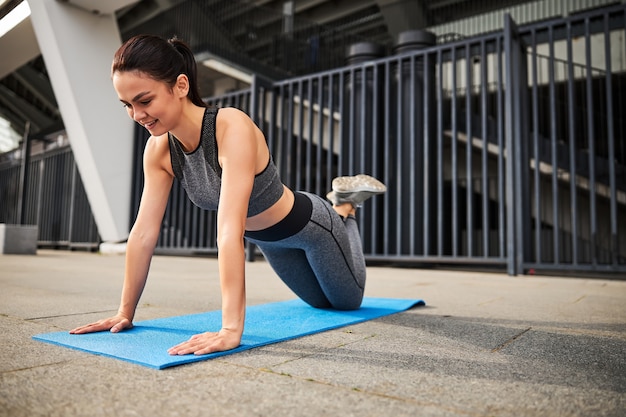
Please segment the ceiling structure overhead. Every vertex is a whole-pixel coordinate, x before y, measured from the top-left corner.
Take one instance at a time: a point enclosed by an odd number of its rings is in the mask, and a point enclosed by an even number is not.
[[[59,0],[63,1],[92,13],[99,14],[111,14],[122,8],[137,2],[140,0],[108,0],[104,1],[100,0]]]
[[[222,66],[229,65],[243,73],[250,69],[274,77],[283,77],[345,65],[346,46],[357,41],[370,41],[391,48],[402,31],[425,28],[476,14],[526,2],[530,0],[297,0],[291,1],[277,0],[58,0],[63,1],[92,13],[105,14],[115,13],[122,37],[126,38],[134,33],[145,31],[167,35],[186,33],[195,51],[209,59],[223,59]],[[43,61],[40,56],[0,79],[0,116],[10,121],[14,129],[21,134],[26,121],[31,121],[31,132],[43,132],[61,125],[61,118],[52,93]],[[214,85],[214,80],[225,75],[216,72],[220,65],[203,65],[201,71],[201,84],[207,93]],[[23,1],[7,0],[0,4],[0,17],[4,16]],[[309,54],[298,60],[288,59],[290,54]],[[315,59],[310,58],[311,51],[318,51]],[[8,54],[18,54],[18,50],[10,50]]]

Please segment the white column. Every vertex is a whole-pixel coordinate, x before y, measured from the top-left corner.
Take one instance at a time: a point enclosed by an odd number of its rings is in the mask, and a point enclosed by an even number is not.
[[[69,138],[72,149],[101,238],[106,242],[123,240],[128,236],[131,195],[133,139],[133,125],[119,101],[112,86],[110,71],[113,54],[121,43],[116,20],[114,14],[98,15],[57,0],[28,0],[34,29]]]

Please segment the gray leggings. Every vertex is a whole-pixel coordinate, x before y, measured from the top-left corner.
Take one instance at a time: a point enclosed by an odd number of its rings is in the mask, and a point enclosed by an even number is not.
[[[266,259],[285,284],[302,300],[316,308],[332,308],[344,310],[358,309],[363,297],[366,271],[360,236],[356,220],[352,215],[345,219],[338,215],[329,203],[317,195],[301,192],[297,199],[308,198],[312,205],[310,218],[299,231],[279,240],[270,241],[254,238],[254,233],[246,233],[246,239],[258,246]]]

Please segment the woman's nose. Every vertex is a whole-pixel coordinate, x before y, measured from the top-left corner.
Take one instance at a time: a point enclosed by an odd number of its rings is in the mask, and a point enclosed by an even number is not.
[[[130,109],[131,116],[134,121],[139,122],[144,119],[145,113],[132,109],[131,111]]]

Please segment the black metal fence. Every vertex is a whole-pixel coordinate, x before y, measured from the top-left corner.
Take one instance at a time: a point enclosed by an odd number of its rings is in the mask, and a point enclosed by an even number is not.
[[[504,267],[510,274],[553,270],[626,272],[626,159],[624,121],[624,67],[612,68],[617,53],[624,53],[625,6],[619,6],[520,28],[507,16],[504,31],[442,45],[426,44],[398,49],[392,57],[365,57],[349,67],[276,82],[256,78],[251,89],[208,100],[211,105],[239,107],[250,114],[264,132],[285,184],[292,188],[326,195],[335,176],[366,172],[386,182],[389,192],[366,203],[359,218],[367,260],[390,262],[485,265]],[[161,250],[216,251],[214,239],[215,218],[193,207],[176,185],[164,224]]]
[[[504,269],[510,274],[551,271],[626,273],[626,131],[624,123],[626,89],[623,59],[626,48],[626,7],[622,5],[519,28],[506,16],[504,31],[440,45],[412,44],[387,57],[365,56],[348,67],[276,82],[255,78],[251,89],[209,99],[209,105],[238,107],[250,114],[264,132],[285,184],[292,188],[326,195],[335,176],[363,172],[376,176],[388,185],[388,193],[367,201],[358,216],[367,260],[397,263],[487,265]],[[161,252],[216,253],[216,215],[196,208],[187,198],[179,184],[174,184],[157,250]],[[133,205],[136,212],[143,181],[140,162],[147,134],[138,127],[136,137],[136,169]]]
[[[64,147],[32,156],[28,165],[28,180],[23,191],[20,180],[24,167],[20,160],[10,160],[0,163],[0,223],[38,225],[38,246],[43,247],[82,248],[93,249],[98,247],[100,239],[87,197],[70,148]],[[20,205],[24,203],[23,214]]]
[[[528,53],[528,71],[524,74],[531,88],[525,91],[528,109],[521,127],[525,156],[521,199],[526,203],[521,214],[522,234],[519,239],[521,250],[520,269],[549,269],[566,267],[576,270],[625,270],[626,258],[626,128],[623,116],[626,112],[626,69],[623,62],[626,50],[624,39],[626,20],[624,5],[557,21],[527,26],[521,34]]]

